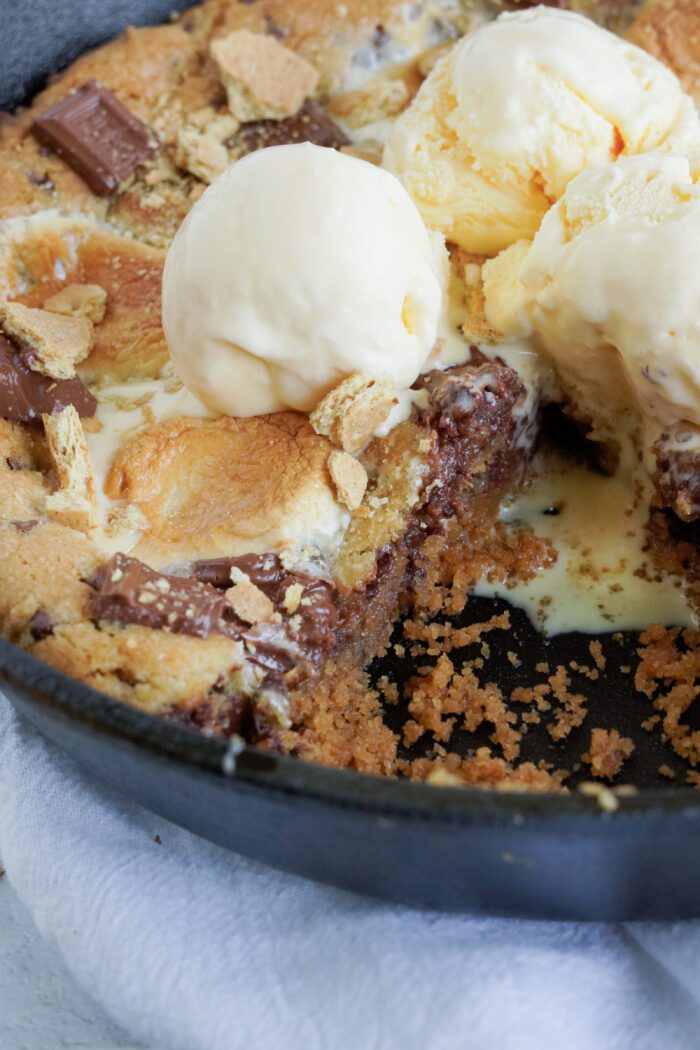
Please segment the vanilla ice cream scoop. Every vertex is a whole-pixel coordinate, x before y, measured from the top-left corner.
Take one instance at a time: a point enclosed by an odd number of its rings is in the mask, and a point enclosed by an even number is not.
[[[399,388],[411,386],[435,343],[447,269],[447,255],[442,236],[428,231],[409,196],[395,177],[367,162],[325,148],[304,144],[263,149],[237,162],[206,191],[184,221],[168,252],[163,281],[163,324],[175,368],[191,391],[210,408],[226,415],[245,417],[291,408],[309,412],[329,389],[351,373],[360,372],[374,378],[387,377]]]
[[[468,251],[492,255],[519,239],[533,237],[546,210],[561,196],[570,180],[584,169],[653,149],[694,150],[700,142],[700,121],[692,100],[684,94],[675,75],[652,56],[579,15],[567,11],[540,7],[502,16],[465,37],[433,70],[411,105],[397,120],[385,148],[384,165],[398,176],[414,198],[427,224]]]
[[[521,241],[484,266],[486,310],[490,322],[508,335],[531,333],[554,363],[564,388],[580,411],[594,420],[600,431],[616,431],[620,412],[635,402],[645,420],[667,428],[684,421],[700,426],[700,187],[686,158],[650,152],[585,172],[573,179],[560,201],[550,209],[531,245]]]

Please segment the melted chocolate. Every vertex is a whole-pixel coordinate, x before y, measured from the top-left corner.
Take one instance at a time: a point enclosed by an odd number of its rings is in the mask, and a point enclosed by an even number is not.
[[[268,678],[292,684],[313,673],[322,655],[332,647],[338,616],[330,583],[304,574],[287,573],[275,555],[248,555],[233,559],[213,559],[195,562],[192,567],[193,578],[161,574],[138,560],[119,553],[99,569],[91,584],[93,591],[90,601],[91,614],[97,620],[103,619],[122,624],[136,624],[204,638],[216,632],[244,642],[249,660],[261,668]],[[231,584],[230,573],[234,565],[247,573],[253,582],[271,598],[282,615],[282,621],[248,626],[237,619],[223,593]],[[301,585],[300,604],[295,615],[287,614],[282,606],[287,587],[296,582]]]
[[[437,459],[433,481],[438,482],[430,490],[424,511],[429,521],[466,514],[471,487],[481,475],[484,459],[488,458],[488,477],[483,479],[485,483],[498,485],[498,473],[508,474],[512,473],[512,457],[518,454],[515,448],[518,426],[514,410],[525,394],[525,389],[515,370],[497,361],[485,361],[480,354],[473,364],[456,367],[442,371],[435,369],[420,379],[420,385],[428,392],[428,406],[417,413],[419,421],[437,433]]]
[[[157,147],[147,128],[105,87],[94,81],[89,81],[38,117],[32,125],[32,131],[39,142],[59,155],[82,177],[96,195],[105,196],[115,192],[119,186]]]
[[[99,569],[92,583],[94,592],[90,600],[90,608],[93,618],[108,620],[121,624],[135,624],[205,638],[214,632],[237,635],[236,627],[227,617],[228,606],[222,594],[210,586],[195,580],[162,574],[153,570],[138,560],[119,553]]]
[[[328,580],[303,573],[287,571],[276,554],[267,553],[262,555],[250,554],[232,558],[220,558],[197,561],[192,564],[192,572],[195,578],[216,587],[225,589],[231,586],[231,569],[235,567],[247,574],[252,582],[269,597],[277,609],[284,614],[283,602],[288,588],[297,584],[301,586],[300,603],[289,626],[289,631],[295,642],[312,654],[317,655],[331,648],[333,631],[338,621],[338,612],[335,602],[333,585]],[[278,654],[274,659],[280,666],[289,659],[285,651],[284,656]]]
[[[700,452],[696,447],[692,447],[691,434],[687,436],[691,447],[682,448],[683,441],[678,436],[673,440],[665,433],[654,445],[652,450],[656,459],[656,469],[653,479],[663,506],[670,508],[685,522],[692,522],[700,519]]]
[[[350,141],[344,133],[316,103],[307,101],[295,116],[280,120],[267,120],[245,123],[241,126],[231,144],[242,144],[246,152],[250,153],[265,147],[308,142],[321,146],[338,149],[342,146],[350,145]]]
[[[53,634],[54,623],[49,613],[44,608],[39,608],[34,614],[28,623],[28,627],[33,639],[39,641]]]
[[[33,423],[39,422],[43,413],[49,414],[60,411],[69,405],[73,405],[82,417],[94,416],[97,406],[97,401],[80,378],[56,381],[27,367],[12,343],[0,334],[0,417],[16,422]]]
[[[225,557],[199,560],[192,563],[192,573],[197,580],[225,590],[232,586],[231,571],[234,567],[247,574],[253,583],[261,589],[275,602],[275,596],[269,593],[269,588],[278,586],[281,579],[285,574],[278,557],[273,554],[248,554],[234,558]]]

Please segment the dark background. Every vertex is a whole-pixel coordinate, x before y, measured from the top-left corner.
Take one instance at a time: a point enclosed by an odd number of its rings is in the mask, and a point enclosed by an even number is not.
[[[118,34],[127,23],[144,24],[167,20],[171,12],[192,6],[193,0],[72,0],[68,3],[58,4],[53,0],[0,0],[0,22],[2,38],[2,52],[0,58],[0,108],[12,109],[43,85],[48,73],[61,69],[80,53]]]

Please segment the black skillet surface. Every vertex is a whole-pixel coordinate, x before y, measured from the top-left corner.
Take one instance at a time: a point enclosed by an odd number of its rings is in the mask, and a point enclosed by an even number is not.
[[[525,736],[522,757],[567,767],[584,749],[590,726],[615,726],[635,740],[637,750],[625,766],[625,779],[641,788],[637,795],[620,799],[616,812],[603,812],[593,799],[581,796],[525,795],[429,787],[331,770],[246,748],[236,754],[236,747],[152,718],[93,691],[0,639],[0,670],[4,690],[22,714],[90,770],[124,794],[169,819],[213,841],[279,867],[322,881],[402,903],[471,912],[574,919],[680,918],[700,915],[700,795],[693,790],[671,787],[657,775],[661,763],[685,772],[657,734],[642,733],[640,723],[652,711],[622,669],[631,662],[637,640],[629,634],[621,642],[605,640],[606,668],[598,682],[571,680],[590,697],[588,719],[564,744],[555,744],[542,728]],[[127,21],[156,22],[179,5],[167,0],[37,0],[0,0],[3,19],[3,61],[0,67],[0,105],[10,108],[74,55],[118,32]],[[509,635],[490,634],[489,677],[507,689],[532,683],[537,662],[590,664],[589,636],[571,634],[543,640],[521,612],[514,610]],[[504,607],[503,603],[472,599],[460,622],[480,621]],[[379,662],[375,670],[405,677],[411,669]],[[516,668],[505,658],[506,650],[516,650],[522,663]],[[388,719],[400,720],[401,709],[390,709]]]

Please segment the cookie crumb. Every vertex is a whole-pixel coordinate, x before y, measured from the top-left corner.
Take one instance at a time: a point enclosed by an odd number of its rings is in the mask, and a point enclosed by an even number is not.
[[[635,751],[635,746],[632,740],[622,736],[617,729],[608,730],[601,728],[594,728],[591,733],[591,740],[589,751],[582,755],[582,760],[590,765],[593,776],[605,779],[612,779],[617,776],[626,760]]]

